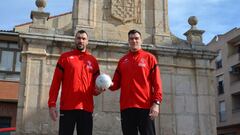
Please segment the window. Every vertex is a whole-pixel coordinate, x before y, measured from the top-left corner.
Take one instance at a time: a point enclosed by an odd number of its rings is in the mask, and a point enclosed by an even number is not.
[[[0,117],[0,128],[4,128],[11,127],[11,118],[9,117]],[[10,135],[10,133],[8,132],[3,132],[5,133],[0,133],[0,135]]]
[[[20,69],[21,65],[20,60],[20,50],[18,44],[16,42],[12,42],[0,41],[0,79],[3,80],[12,80],[16,81],[19,80]]]
[[[10,51],[1,51],[0,67],[0,70],[5,71],[12,71],[13,69],[13,62],[14,52]]]
[[[224,94],[224,90],[223,81],[219,81],[218,84],[218,93],[219,95]]]
[[[216,61],[216,69],[222,68],[222,60],[218,61]]]
[[[16,72],[20,72],[21,70],[20,56],[20,52],[17,52],[16,55],[16,59],[15,70]]]
[[[217,85],[218,95],[224,94],[224,88],[223,75],[219,76],[217,78]]]
[[[8,46],[7,42],[0,42],[0,47],[3,48],[7,48]]]
[[[216,65],[216,69],[222,68],[222,52],[223,51],[219,50],[217,51],[218,55],[216,58],[216,62],[215,60]]]
[[[220,101],[219,104],[219,121],[222,122],[226,121],[226,110],[225,101]]]

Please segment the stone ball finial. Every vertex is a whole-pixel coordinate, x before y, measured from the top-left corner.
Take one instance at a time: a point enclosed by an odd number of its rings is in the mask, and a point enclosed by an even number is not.
[[[44,7],[45,9],[46,5],[46,0],[36,0],[36,2],[35,3],[39,10],[40,11],[42,11]]]
[[[188,23],[192,26],[193,26],[197,25],[198,21],[196,16],[190,16],[188,20]]]

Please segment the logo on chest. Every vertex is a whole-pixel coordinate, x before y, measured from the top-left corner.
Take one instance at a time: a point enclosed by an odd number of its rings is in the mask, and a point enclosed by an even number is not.
[[[123,60],[123,63],[128,63],[129,61],[127,58]]]
[[[143,58],[141,58],[138,64],[139,67],[146,67],[146,60]]]
[[[87,69],[91,69],[92,71],[93,67],[91,61],[87,61],[86,64]]]

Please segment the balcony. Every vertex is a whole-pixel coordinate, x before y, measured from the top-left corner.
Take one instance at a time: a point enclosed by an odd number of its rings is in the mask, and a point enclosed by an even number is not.
[[[238,65],[236,64],[240,63],[240,52],[238,53],[236,53],[228,57],[228,64],[231,65]]]
[[[235,123],[240,123],[240,91],[231,95],[232,101],[232,123],[237,124]]]
[[[239,75],[240,73],[240,62],[239,62],[235,64],[231,67],[233,69],[230,71],[232,74],[236,74]]]
[[[240,62],[238,62],[238,63],[232,66],[230,70],[230,82],[232,86],[234,83],[240,83]]]
[[[240,81],[236,81],[232,83],[231,82],[230,88],[231,94],[234,94],[240,92]]]
[[[240,90],[239,92],[232,94],[232,111],[235,112],[240,112]]]
[[[231,59],[235,59],[235,61],[238,60],[236,61],[240,61],[240,35],[236,36],[236,37],[232,39],[227,42],[228,44],[228,53],[229,59],[231,56]]]

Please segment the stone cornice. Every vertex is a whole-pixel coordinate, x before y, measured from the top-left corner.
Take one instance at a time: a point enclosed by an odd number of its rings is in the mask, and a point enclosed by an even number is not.
[[[193,58],[200,59],[207,59],[211,60],[215,58],[217,55],[217,53],[206,49],[202,49],[186,48],[180,48],[176,46],[169,46],[171,47],[165,46],[159,46],[156,48],[148,48],[149,50],[150,51],[158,55],[166,56],[181,57]]]
[[[181,57],[189,58],[202,59],[207,59],[211,60],[215,58],[217,55],[217,53],[209,50],[207,50],[207,48],[200,49],[196,48],[190,48],[178,47],[177,45],[167,46],[160,46],[162,45],[157,46],[157,47],[151,44],[144,44],[142,45],[144,49],[149,51],[153,53],[154,54],[162,56]],[[61,42],[66,42],[70,43],[70,44],[74,42],[74,37],[72,36],[60,35],[50,34],[46,34],[26,33],[22,33],[18,36],[21,38],[39,41],[39,40]],[[128,49],[128,44],[127,42],[117,41],[97,40],[89,40],[89,44],[92,45],[88,47],[91,49],[96,48],[98,45],[98,47],[117,48]]]
[[[19,36],[20,38],[40,40],[46,40],[44,41],[48,40],[52,41],[65,42],[74,42],[74,37],[72,36],[61,35],[53,34],[48,34],[32,33],[20,33]]]

